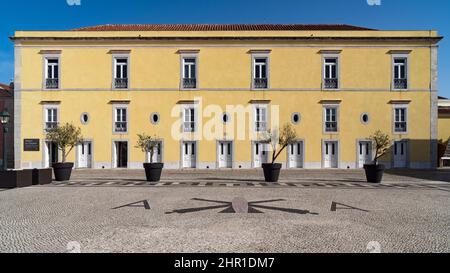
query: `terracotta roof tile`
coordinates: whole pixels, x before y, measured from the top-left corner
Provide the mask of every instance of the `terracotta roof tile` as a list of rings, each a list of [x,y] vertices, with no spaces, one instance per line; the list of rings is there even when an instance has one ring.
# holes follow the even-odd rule
[[[368,30],[374,30],[374,29],[342,24],[110,24],[106,25],[99,25],[73,29],[73,31],[305,31],[309,30],[314,31],[333,31]]]
[[[9,85],[4,84],[0,83],[0,89],[8,91],[11,91],[11,89]]]

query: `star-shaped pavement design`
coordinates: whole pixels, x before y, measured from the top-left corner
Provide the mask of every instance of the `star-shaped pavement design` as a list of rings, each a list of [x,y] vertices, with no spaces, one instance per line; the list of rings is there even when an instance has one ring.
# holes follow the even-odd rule
[[[181,209],[177,209],[165,214],[171,214],[176,213],[181,214],[198,212],[203,211],[219,209],[223,209],[218,213],[237,213],[236,209],[237,205],[232,202],[217,200],[211,200],[199,198],[194,198],[191,200],[218,204],[216,205]],[[318,213],[314,213],[307,210],[279,207],[264,205],[262,204],[285,201],[287,201],[283,199],[275,199],[271,200],[267,200],[257,201],[248,202],[248,213],[265,213],[261,210],[267,210],[306,215],[304,214],[318,215]],[[242,202],[242,198],[240,201]],[[239,205],[242,206],[242,204]]]

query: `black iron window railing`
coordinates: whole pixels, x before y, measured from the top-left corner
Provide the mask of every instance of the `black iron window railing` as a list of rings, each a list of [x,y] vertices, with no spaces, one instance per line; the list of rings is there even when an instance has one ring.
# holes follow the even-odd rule
[[[407,89],[407,79],[394,79],[394,89]]]
[[[46,131],[50,131],[56,129],[58,125],[58,122],[46,122],[45,125],[45,129]]]
[[[197,82],[196,78],[184,78],[183,81],[183,88],[190,89],[195,89],[197,86]]]
[[[395,122],[395,132],[406,132],[407,130],[407,122]]]
[[[59,79],[55,78],[51,78],[53,79],[46,79],[46,89],[58,89],[59,87]]]
[[[268,79],[266,78],[255,78],[254,81],[254,88],[257,89],[263,89],[268,88]]]
[[[114,87],[118,89],[124,89],[128,88],[128,78],[116,78],[114,82]]]
[[[267,122],[257,122],[255,123],[256,129],[256,131],[259,132],[265,132],[267,128],[266,123]]]
[[[324,88],[327,89],[337,89],[338,87],[338,79],[336,78],[328,78],[324,79]]]
[[[328,132],[337,132],[338,127],[337,126],[337,122],[325,122],[325,131]]]
[[[184,122],[184,132],[195,132],[195,122]]]
[[[127,122],[115,122],[115,132],[127,132]]]

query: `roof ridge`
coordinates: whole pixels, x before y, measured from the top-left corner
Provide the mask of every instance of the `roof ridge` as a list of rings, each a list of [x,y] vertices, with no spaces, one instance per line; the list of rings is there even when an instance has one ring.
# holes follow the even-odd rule
[[[139,24],[136,23],[132,24],[104,24],[92,26],[88,26],[74,29],[70,31],[290,31],[313,30],[343,30],[341,31],[350,30],[376,30],[373,29],[346,24],[269,24],[238,24],[234,23],[228,24],[185,24],[181,23],[173,24]]]

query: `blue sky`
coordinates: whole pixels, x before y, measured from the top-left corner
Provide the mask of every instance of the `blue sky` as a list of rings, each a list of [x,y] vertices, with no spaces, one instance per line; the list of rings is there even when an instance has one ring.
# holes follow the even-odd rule
[[[13,77],[13,47],[8,37],[13,35],[15,30],[62,30],[98,24],[129,23],[305,23],[325,23],[329,24],[340,23],[350,24],[380,29],[394,30],[398,29],[413,30],[419,29],[424,30],[434,29],[439,31],[441,35],[447,37],[450,32],[450,0],[381,0],[381,6],[369,6],[366,0],[228,0],[81,0],[81,6],[71,6],[66,3],[74,0],[48,0],[30,1],[20,0],[10,1],[2,0],[2,5],[8,12],[3,12],[0,26],[0,82],[9,82]],[[450,37],[440,42],[439,61],[439,77],[440,95],[450,97]]]

